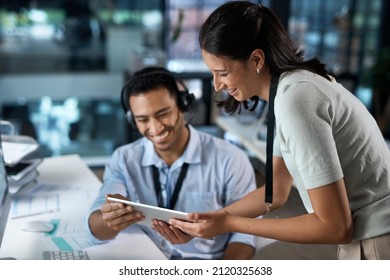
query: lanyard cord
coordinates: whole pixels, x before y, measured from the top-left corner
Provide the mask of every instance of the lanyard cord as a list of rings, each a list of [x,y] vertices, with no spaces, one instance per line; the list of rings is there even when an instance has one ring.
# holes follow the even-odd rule
[[[277,85],[272,85],[271,83],[268,108],[267,121],[267,131],[266,154],[266,162],[265,195],[265,202],[272,204],[273,198],[273,166],[272,162],[273,154],[274,130],[275,123],[274,106],[274,101],[276,94],[277,89]],[[267,212],[269,209],[267,206]]]
[[[179,194],[188,169],[189,165],[188,163],[183,163],[178,179],[176,183],[174,191],[169,203],[169,209],[174,209]],[[162,202],[161,191],[162,191],[160,182],[159,177],[159,172],[157,167],[153,165],[152,168],[153,174],[153,178],[156,195],[158,202],[159,207],[164,207],[165,204],[163,200]]]

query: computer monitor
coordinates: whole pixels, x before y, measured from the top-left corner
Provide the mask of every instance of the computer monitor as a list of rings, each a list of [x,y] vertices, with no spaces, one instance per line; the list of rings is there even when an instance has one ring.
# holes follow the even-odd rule
[[[8,187],[7,176],[5,167],[1,137],[0,138],[0,249],[5,230],[8,218],[10,207],[10,203],[11,199]]]

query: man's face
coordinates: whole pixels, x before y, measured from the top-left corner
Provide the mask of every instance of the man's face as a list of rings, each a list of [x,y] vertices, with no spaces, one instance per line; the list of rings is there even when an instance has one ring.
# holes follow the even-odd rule
[[[141,134],[149,139],[154,145],[157,152],[162,151],[170,151],[174,150],[182,140],[184,128],[185,130],[184,116],[177,106],[176,100],[172,97],[167,88],[161,87],[156,89],[130,97],[130,107],[137,126]]]

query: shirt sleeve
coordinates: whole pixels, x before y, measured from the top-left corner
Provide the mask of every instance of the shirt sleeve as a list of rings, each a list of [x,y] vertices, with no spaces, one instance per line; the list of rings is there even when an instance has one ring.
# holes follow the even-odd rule
[[[97,196],[93,202],[87,214],[84,222],[87,233],[92,243],[97,244],[108,242],[97,239],[92,233],[88,223],[89,217],[94,211],[100,210],[101,206],[105,203],[105,195],[119,193],[126,197],[126,191],[125,189],[123,176],[121,175],[120,168],[120,160],[118,152],[114,152],[113,156],[108,164],[105,169],[104,178],[104,182],[101,187]]]
[[[281,153],[279,137],[278,136],[276,132],[275,134],[273,150],[273,156],[280,157],[282,157],[282,153]]]
[[[318,88],[312,82],[306,81],[291,85],[286,91],[281,93],[278,101],[275,105],[276,121],[277,130],[282,153],[285,161],[291,159],[297,167],[298,172],[302,179],[305,188],[309,189],[325,185],[334,182],[342,177],[342,171],[332,131],[332,124],[334,112],[332,104],[328,97]]]

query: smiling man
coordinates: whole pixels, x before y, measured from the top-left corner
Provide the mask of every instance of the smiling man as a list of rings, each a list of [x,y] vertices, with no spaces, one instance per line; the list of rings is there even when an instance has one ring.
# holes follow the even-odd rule
[[[130,207],[119,203],[109,202],[105,199],[107,195],[123,198],[136,202],[187,212],[217,210],[239,199],[256,188],[254,172],[249,160],[245,153],[235,146],[223,140],[198,131],[186,123],[183,113],[191,111],[195,99],[182,81],[176,79],[171,72],[159,67],[148,67],[135,73],[122,89],[121,98],[128,121],[137,127],[143,138],[116,149],[105,169],[104,181],[98,196],[91,207],[87,220],[88,229],[92,240],[97,243],[112,239],[120,232],[135,227],[141,227],[169,259],[250,259],[255,252],[254,237],[249,235],[233,233],[228,233],[211,240],[190,237],[179,230],[161,221],[154,221],[152,229],[136,223],[143,219],[142,213],[136,212]]]

